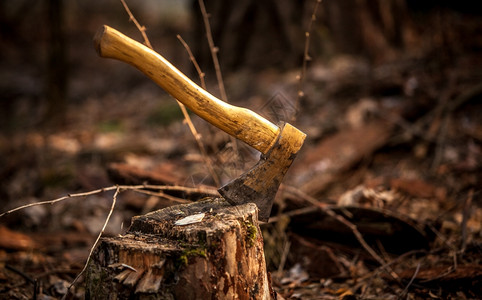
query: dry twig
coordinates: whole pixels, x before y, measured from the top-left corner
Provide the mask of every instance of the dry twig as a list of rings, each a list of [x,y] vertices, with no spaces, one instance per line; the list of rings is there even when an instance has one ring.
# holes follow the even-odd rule
[[[221,98],[224,102],[228,103],[227,95],[225,89],[223,78],[220,65],[217,54],[219,52],[219,48],[215,46],[211,30],[209,19],[209,14],[207,13],[205,5],[203,0],[198,0],[198,1],[203,18],[203,22],[205,26],[206,34],[214,66],[219,89]],[[230,140],[234,151],[234,154],[237,158],[239,155],[237,141],[234,137],[230,136]]]
[[[27,208],[40,205],[53,204],[72,198],[77,197],[84,197],[100,193],[107,191],[113,190],[117,187],[107,187],[109,188],[104,188],[95,190],[88,192],[79,193],[73,194],[69,194],[66,196],[61,197],[53,200],[44,201],[32,203],[25,205],[9,210],[0,214],[0,218],[8,214]]]
[[[114,194],[112,200],[112,204],[110,209],[103,226],[91,248],[85,264],[83,268],[76,277],[71,283],[68,288],[68,290],[70,290],[80,277],[86,270],[94,250],[96,247],[100,239],[103,234],[112,214],[114,210],[116,203],[118,194],[120,193],[120,188],[117,186]],[[64,299],[68,294],[69,293],[66,293],[63,298]]]
[[[203,0],[198,0],[198,1],[203,18],[204,26],[205,24],[206,35],[209,46],[211,53],[218,83],[220,93],[222,101],[228,102],[228,101],[224,85],[222,73],[217,54],[219,52],[219,48],[215,46],[212,34],[209,20],[209,16],[206,10],[206,8]]]
[[[399,299],[404,299],[408,293],[409,288],[412,284],[418,274],[421,265],[419,262],[414,273],[412,277],[409,282],[405,288],[401,293],[399,296]]]
[[[120,0],[122,3],[124,7],[130,18],[130,21],[133,21],[136,26],[141,33],[142,36],[146,46],[147,46],[152,49],[153,48],[147,36],[145,26],[141,26],[139,22],[137,20],[133,15],[125,1],[126,0]]]
[[[379,256],[376,252],[365,240],[360,232],[355,225],[342,216],[333,211],[329,206],[319,202],[314,198],[308,195],[295,187],[283,186],[284,190],[302,199],[321,210],[344,225],[350,229],[362,247],[382,266],[387,266],[386,269],[389,275],[394,279],[398,281],[399,277],[388,265],[383,258]]]
[[[467,198],[464,202],[463,213],[463,218],[461,224],[461,244],[460,253],[464,253],[466,249],[467,243],[467,223],[470,218],[473,197],[474,195],[474,191],[475,190],[471,189],[468,194]]]
[[[283,249],[280,261],[278,268],[277,273],[281,276],[285,266],[291,245],[290,241],[286,241],[283,247]]]
[[[297,77],[298,82],[298,86],[297,99],[295,105],[295,113],[292,118],[292,122],[294,122],[296,118],[296,112],[298,112],[300,103],[302,98],[304,97],[303,86],[306,74],[307,65],[311,58],[309,55],[310,37],[312,29],[313,24],[316,19],[316,15],[318,7],[322,0],[316,0],[316,1],[307,30],[305,33],[305,44],[303,58],[302,68],[299,75]]]
[[[190,59],[194,66],[197,72],[200,79],[201,85],[202,88],[206,90],[206,86],[204,78],[205,78],[205,73],[203,72],[202,71],[189,46],[179,34],[177,36],[178,39],[182,44],[186,50],[188,54]]]
[[[187,123],[197,143],[203,158],[208,169],[216,185],[220,187],[220,180],[218,174],[214,170],[212,161],[207,154],[206,149],[201,139],[201,135],[197,131],[192,122],[183,104],[178,101],[178,103],[182,110],[185,117]],[[184,41],[180,35],[177,35],[177,37],[183,45],[188,53],[189,57],[197,71],[199,75],[201,82],[202,89],[206,89],[204,78],[205,75],[200,68],[188,44]]]
[[[131,190],[137,192],[143,193],[147,193],[146,190],[173,191],[179,191],[187,193],[197,193],[209,195],[215,197],[220,196],[216,189],[212,188],[208,188],[198,187],[194,188],[179,186],[155,185],[116,185],[87,192],[78,193],[70,194],[51,200],[32,203],[21,206],[7,211],[0,214],[0,218],[8,214],[27,208],[35,206],[43,205],[52,204],[73,198],[80,198],[110,191],[119,189],[124,190]],[[160,197],[160,194],[155,195]],[[165,194],[161,195],[164,196]]]
[[[212,161],[207,154],[203,143],[201,139],[201,135],[197,131],[190,117],[184,104],[176,100],[183,114],[185,121],[194,137],[199,148],[204,161],[216,185],[219,186],[220,184],[220,180],[214,169]],[[130,20],[132,20],[142,35],[145,43],[149,48],[153,49],[153,48],[145,32],[146,30],[145,26],[141,26],[128,7],[125,0],[120,0],[129,16]]]

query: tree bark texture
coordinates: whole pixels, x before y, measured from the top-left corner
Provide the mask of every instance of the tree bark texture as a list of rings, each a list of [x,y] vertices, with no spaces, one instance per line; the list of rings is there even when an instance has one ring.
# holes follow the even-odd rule
[[[223,199],[219,198],[170,207],[133,218],[131,226],[126,234],[122,236],[102,239],[95,251],[89,264],[86,277],[86,299],[270,299],[274,297],[267,274],[263,246],[263,240],[257,219],[257,206],[251,203],[233,207]],[[184,221],[189,224],[180,225]]]

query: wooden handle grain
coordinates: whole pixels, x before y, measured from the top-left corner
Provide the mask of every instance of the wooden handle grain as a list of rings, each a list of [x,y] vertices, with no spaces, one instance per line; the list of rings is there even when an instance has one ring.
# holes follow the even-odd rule
[[[97,33],[94,39],[95,48],[101,57],[117,59],[136,67],[171,95],[205,120],[231,135],[245,142],[262,153],[266,154],[276,141],[280,132],[280,128],[252,111],[245,108],[238,107],[228,104],[212,95],[197,85],[160,55],[151,49],[108,26],[104,25]]]

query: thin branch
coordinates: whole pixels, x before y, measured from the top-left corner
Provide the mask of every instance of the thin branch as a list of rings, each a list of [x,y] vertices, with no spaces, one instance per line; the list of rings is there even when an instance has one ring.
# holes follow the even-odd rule
[[[206,10],[206,8],[203,0],[198,0],[201,11],[203,18],[204,26],[205,24],[206,35],[214,65],[217,79],[222,101],[228,102],[227,96],[225,90],[222,74],[217,54],[219,52],[219,48],[215,46],[212,34],[209,20],[209,16]]]
[[[141,191],[145,189],[148,190],[171,191],[177,191],[184,192],[188,194],[196,193],[200,194],[204,194],[215,197],[219,197],[219,194],[215,188],[199,187],[194,188],[179,186],[153,185],[116,185],[87,192],[75,193],[60,197],[56,199],[46,201],[42,201],[28,204],[9,210],[0,214],[0,218],[8,214],[24,209],[35,206],[43,205],[52,204],[73,198],[77,198],[89,196],[109,191],[115,190],[118,188],[124,190]]]
[[[438,129],[438,134],[436,140],[436,147],[434,157],[432,161],[431,168],[431,169],[434,173],[440,165],[442,161],[445,149],[446,140],[447,136],[447,132],[450,119],[450,115],[446,114],[443,118],[441,126],[439,130]]]
[[[201,135],[197,131],[188,113],[186,108],[181,102],[177,101],[179,106],[180,107],[185,119],[185,122],[188,126],[191,132],[194,137],[202,156],[204,162],[216,185],[216,186],[220,186],[220,181],[219,177],[215,171],[213,165],[213,163],[211,159],[208,155],[205,147],[203,141],[202,143]]]
[[[286,241],[284,245],[282,253],[280,262],[278,268],[277,272],[279,276],[281,276],[285,266],[291,245],[290,241]]]
[[[382,270],[399,262],[409,256],[423,254],[428,254],[427,250],[421,249],[423,250],[413,250],[406,252],[391,260],[384,265],[382,265],[378,267],[374,270],[370,272],[359,278],[360,281],[365,280],[371,277],[373,277]]]
[[[141,26],[139,22],[137,20],[133,15],[128,6],[124,0],[120,0],[122,3],[124,7],[130,18],[130,22],[131,20],[136,26],[141,33],[145,43],[145,45],[152,49],[153,48],[147,36],[145,26]]]
[[[457,253],[454,251],[452,251],[453,265],[448,267],[447,270],[441,273],[434,277],[429,279],[421,280],[421,283],[424,283],[433,282],[445,277],[454,272],[457,270],[458,263],[457,262]]]
[[[109,188],[104,188],[95,190],[88,192],[79,193],[75,194],[69,194],[65,196],[52,200],[37,202],[28,204],[12,209],[0,214],[0,218],[4,216],[5,215],[12,213],[16,211],[35,206],[49,204],[54,204],[71,198],[78,197],[83,197],[100,193],[107,191],[113,190],[117,187],[107,187]]]
[[[178,103],[181,108],[186,119],[188,125],[198,145],[198,147],[201,153],[209,172],[211,175],[216,185],[220,187],[220,181],[219,177],[215,171],[213,167],[213,163],[208,155],[204,145],[201,139],[201,135],[197,131],[192,122],[183,104],[178,101]],[[204,74],[199,66],[188,45],[182,38],[179,34],[177,37],[183,45],[187,52],[191,60],[199,75],[201,82],[202,89],[206,89],[204,78]]]
[[[37,296],[39,291],[39,283],[37,278],[33,278],[28,275],[20,270],[8,264],[6,264],[5,263],[4,268],[13,272],[14,272],[22,277],[33,285],[33,295],[32,299],[35,300],[39,299],[38,298]]]
[[[470,218],[472,207],[472,202],[474,194],[474,189],[470,189],[467,197],[464,203],[463,212],[463,216],[461,224],[461,244],[460,253],[464,253],[466,249],[467,243],[467,238],[468,234],[467,227],[467,223]]]
[[[196,193],[209,195],[215,197],[219,197],[219,193],[218,193],[216,188],[212,187],[188,187],[175,185],[171,186],[161,185],[136,185],[132,186],[127,185],[123,186],[119,186],[123,189],[137,190],[142,188],[147,189],[151,189],[167,191],[181,191],[190,194]]]
[[[198,0],[198,1],[203,18],[203,20],[205,27],[206,34],[214,66],[217,80],[221,98],[224,102],[228,103],[227,95],[225,89],[223,78],[220,65],[217,54],[219,52],[219,48],[215,46],[212,34],[211,27],[209,19],[209,14],[207,13],[205,5],[203,0]],[[239,153],[237,141],[234,137],[230,136],[230,140],[233,147],[234,153],[237,158]]]
[[[188,54],[190,59],[194,66],[197,72],[200,79],[201,85],[202,88],[206,90],[205,75],[204,71],[203,73],[189,46],[182,37],[178,34],[177,37],[178,39],[182,44],[186,50]]]
[[[220,184],[220,180],[214,169],[212,161],[207,154],[203,143],[201,139],[201,135],[197,131],[192,121],[184,104],[176,100],[183,114],[185,121],[194,137],[199,148],[204,161],[216,185],[219,186]],[[149,48],[153,49],[151,44],[145,31],[146,30],[144,26],[141,26],[128,7],[125,0],[120,0],[129,16],[130,20],[133,21],[136,26],[141,33],[143,37],[145,43]]]
[[[154,192],[146,190],[134,190],[134,192],[146,195],[153,196],[157,197],[164,198],[170,201],[183,204],[190,203],[191,201],[168,195],[168,194],[161,192]]]
[[[412,284],[413,282],[416,278],[419,272],[421,264],[419,262],[414,273],[412,277],[409,282],[405,288],[401,293],[399,297],[399,299],[404,299],[407,294],[409,290],[409,288]]]
[[[305,44],[303,57],[302,68],[299,75],[297,76],[298,82],[298,86],[297,99],[295,105],[295,113],[292,118],[292,122],[296,121],[296,116],[299,109],[299,106],[303,97],[304,97],[303,86],[305,78],[308,61],[311,61],[311,57],[309,56],[310,36],[311,38],[312,26],[316,19],[316,15],[319,5],[322,0],[316,0],[308,27],[307,31],[305,33]]]
[[[378,255],[374,249],[367,243],[358,229],[357,226],[352,223],[342,216],[333,211],[329,206],[319,202],[318,200],[308,195],[295,187],[283,186],[284,190],[291,193],[318,208],[350,229],[362,247],[382,266],[387,265],[384,259]],[[399,280],[399,277],[391,268],[387,267],[388,272],[395,280]]]
[[[73,281],[69,284],[68,290],[70,290],[86,270],[90,261],[92,255],[100,239],[103,234],[108,223],[114,210],[116,203],[118,194],[120,193],[120,188],[117,186],[114,194],[112,200],[112,204],[103,226],[91,248],[85,264],[83,268]],[[69,293],[66,293],[63,298],[64,299],[68,294]]]

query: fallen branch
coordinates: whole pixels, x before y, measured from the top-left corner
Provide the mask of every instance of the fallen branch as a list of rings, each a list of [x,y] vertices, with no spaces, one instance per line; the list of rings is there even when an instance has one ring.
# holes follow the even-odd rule
[[[116,185],[87,192],[85,192],[70,194],[51,200],[44,201],[27,204],[7,211],[0,214],[0,218],[8,214],[27,208],[35,206],[43,205],[52,204],[73,198],[84,197],[115,190],[119,188],[121,190],[131,190],[137,192],[144,193],[148,194],[148,190],[171,191],[179,191],[187,193],[200,193],[216,197],[220,196],[215,188],[204,188],[200,187],[194,188],[179,186],[151,185]]]
[[[382,266],[387,266],[385,269],[390,276],[398,282],[400,277],[388,266],[386,261],[376,253],[376,252],[365,240],[360,232],[355,225],[342,216],[333,211],[330,206],[319,202],[319,201],[296,188],[288,186],[283,186],[282,189],[287,192],[292,194],[309,203],[314,207],[321,210],[347,227],[351,230],[355,237],[363,248]],[[307,207],[296,211],[304,212],[313,208]]]

